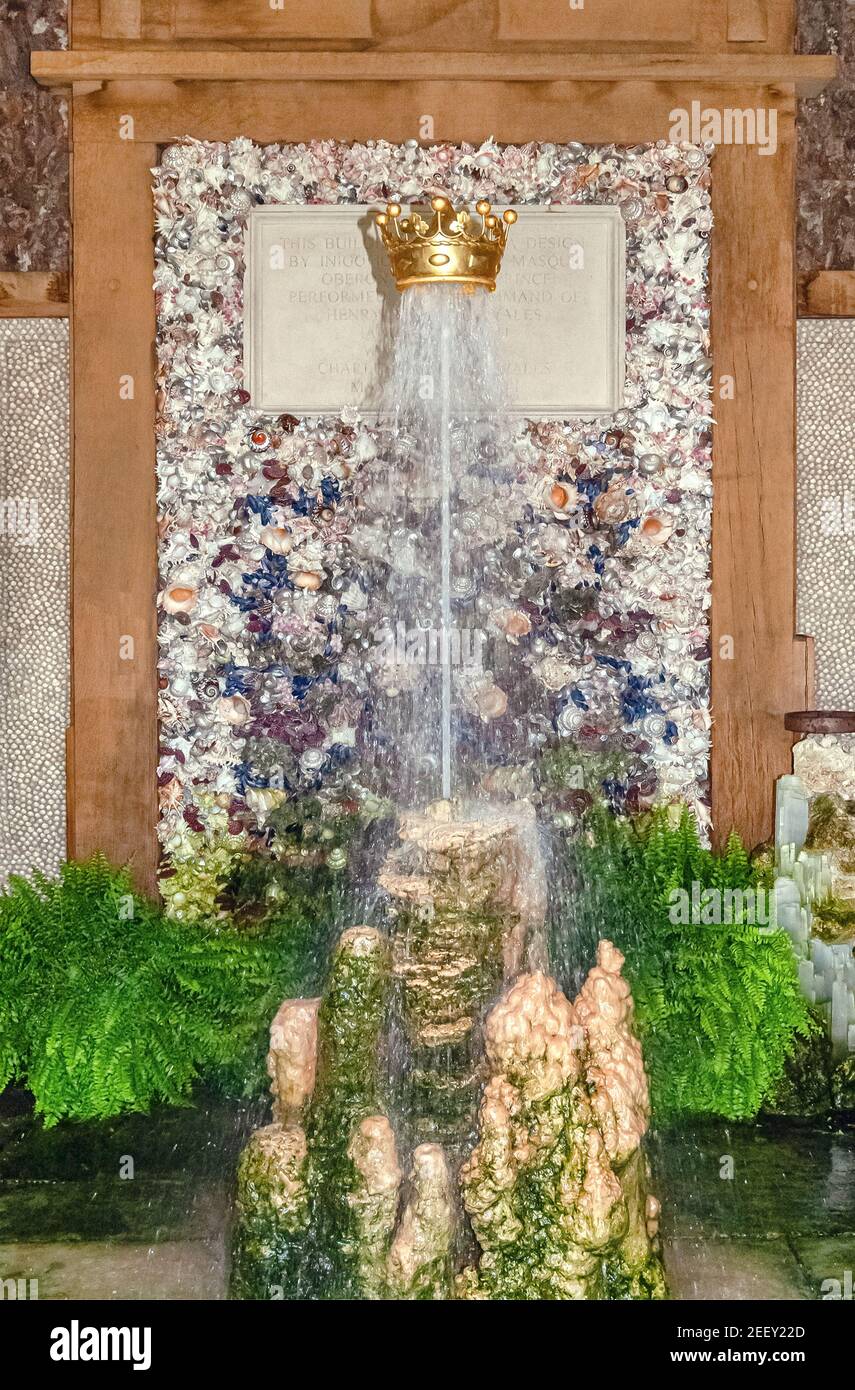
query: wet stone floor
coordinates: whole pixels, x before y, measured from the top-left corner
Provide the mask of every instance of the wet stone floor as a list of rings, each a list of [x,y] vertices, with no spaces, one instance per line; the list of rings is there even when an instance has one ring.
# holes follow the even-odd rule
[[[8,1092],[0,1098],[0,1280],[26,1281],[18,1289],[41,1299],[208,1300],[226,1299],[234,1171],[239,1152],[250,1131],[265,1119],[263,1113],[202,1096],[194,1109],[168,1109],[100,1124],[62,1125],[44,1132],[21,1093]],[[824,1298],[839,1291],[851,1298],[855,1255],[855,1127],[773,1123],[747,1126],[703,1125],[653,1137],[649,1146],[663,1211],[666,1264],[673,1297],[688,1300],[747,1299],[799,1300]]]

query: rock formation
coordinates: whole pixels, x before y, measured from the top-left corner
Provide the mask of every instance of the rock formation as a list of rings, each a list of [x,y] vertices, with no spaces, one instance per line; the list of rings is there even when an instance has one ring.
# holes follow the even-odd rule
[[[465,1271],[458,1284],[460,1296],[499,1299],[663,1298],[664,1278],[656,1244],[658,1205],[647,1193],[648,1172],[639,1146],[647,1125],[648,1097],[640,1047],[631,1030],[631,996],[620,971],[624,959],[608,941],[599,944],[598,961],[573,1005],[550,978],[540,972],[520,977],[487,1018],[484,1032],[491,1074],[480,1105],[478,1144],[460,1171],[464,1203],[483,1254],[478,1266]]]
[[[402,845],[390,858],[379,880],[392,899],[394,917],[393,972],[401,987],[401,1012],[405,1032],[413,1051],[409,1070],[415,1103],[424,1132],[445,1140],[466,1133],[472,1122],[479,1079],[477,1029],[485,1008],[503,982],[521,969],[528,941],[542,931],[546,903],[543,874],[527,871],[537,854],[535,825],[519,812],[478,820],[454,819],[449,803],[438,803],[427,814],[404,817],[399,833]]]
[[[340,937],[322,999],[285,1001],[273,1021],[269,1062],[276,1122],[255,1133],[240,1161],[233,1287],[238,1297],[398,1300],[659,1298],[665,1291],[657,1240],[658,1204],[648,1191],[649,1176],[641,1147],[648,1120],[648,1093],[640,1046],[632,1031],[632,1002],[620,954],[607,940],[599,943],[597,962],[572,1004],[543,969],[515,976],[485,1016],[506,971],[508,943],[522,923],[532,933],[519,894],[518,825],[509,818],[463,825],[436,816],[404,822],[404,854],[414,845],[415,864],[396,860],[383,877],[399,908],[392,940],[371,927],[353,927]],[[451,1127],[437,1060],[433,1085],[418,1089],[419,1108],[396,1108],[401,1095],[387,1038],[396,979],[401,994],[395,1028],[404,1027],[414,1057],[429,1070],[432,1052],[448,1067],[452,1085],[479,1103],[474,1147],[455,1110]],[[452,1129],[448,1144],[434,1142],[443,1127]]]
[[[320,999],[298,1000],[285,1000],[277,1013],[270,1028],[270,1047],[266,1065],[272,1082],[273,1119],[283,1124],[301,1112],[306,1101],[311,1098],[315,1085],[317,1045],[317,1018]]]

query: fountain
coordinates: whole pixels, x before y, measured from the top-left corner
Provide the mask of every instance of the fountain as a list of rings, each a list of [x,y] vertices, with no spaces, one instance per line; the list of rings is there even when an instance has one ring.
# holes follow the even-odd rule
[[[497,218],[486,201],[477,203],[478,222],[437,195],[430,221],[393,203],[377,219],[403,301],[388,386],[389,468],[373,493],[373,510],[381,516],[390,605],[406,633],[432,634],[437,661],[379,658],[374,745],[378,778],[394,764],[399,837],[378,878],[386,900],[382,925],[354,925],[341,934],[321,999],[284,1001],[270,1029],[273,1123],[255,1133],[240,1160],[232,1290],[238,1298],[347,1299],[645,1299],[666,1297],[658,1240],[658,1210],[641,1146],[649,1115],[647,1084],[620,953],[606,940],[575,1001],[569,1001],[549,973],[545,931],[546,879],[534,809],[528,801],[497,804],[484,791],[492,784],[489,725],[507,697],[478,663],[456,661],[455,600],[478,587],[455,519],[466,478],[502,468],[502,403],[488,307],[515,212]],[[462,748],[454,709],[460,698],[474,702],[485,734],[479,746]]]

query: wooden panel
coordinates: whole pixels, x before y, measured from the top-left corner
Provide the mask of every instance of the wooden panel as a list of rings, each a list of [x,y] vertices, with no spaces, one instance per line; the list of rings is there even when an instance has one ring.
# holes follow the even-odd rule
[[[151,884],[155,863],[155,577],[150,165],[156,161],[155,145],[180,133],[223,141],[241,134],[263,141],[320,137],[402,139],[417,133],[420,114],[434,114],[437,139],[640,141],[667,137],[670,110],[697,100],[707,105],[778,106],[780,148],[775,158],[761,158],[749,147],[720,148],[714,159],[713,192],[717,229],[713,261],[714,373],[734,377],[735,399],[716,400],[713,584],[714,815],[719,839],[734,824],[753,843],[771,831],[773,779],[789,770],[792,738],[784,729],[783,714],[811,704],[807,644],[795,639],[794,487],[793,90],[750,86],[737,91],[708,82],[523,83],[422,81],[404,84],[341,81],[334,86],[300,82],[110,84],[101,92],[74,101],[76,294],[81,306],[75,313],[76,451],[73,852],[102,847],[116,859],[134,855],[140,880]],[[122,369],[136,374],[136,400],[120,403],[115,382]],[[118,663],[118,637],[124,632],[137,634],[137,661]],[[116,140],[118,115],[134,115],[137,147]],[[733,660],[720,656],[725,636],[733,641]]]
[[[255,3],[228,4],[228,0],[174,0],[173,35],[179,39],[242,39],[265,38],[282,40],[301,37],[323,39],[370,38],[372,33],[370,0],[292,0],[279,0],[279,8],[273,8],[269,0],[259,0]]]
[[[102,37],[108,39],[139,39],[142,31],[142,0],[100,0],[100,32]]]
[[[855,271],[823,271],[808,272],[799,277],[799,294],[798,307],[800,317],[855,317]]]
[[[594,41],[599,42],[690,43],[697,37],[701,0],[631,0],[589,0],[576,8],[567,0],[509,0],[499,0],[499,38],[505,40],[565,40],[569,42]]]
[[[764,43],[768,37],[767,0],[727,0],[727,41],[740,43],[747,42]]]
[[[14,272],[0,271],[0,318],[21,317],[67,317],[69,311],[68,300],[69,290],[67,273],[61,272]]]
[[[502,14],[509,11],[505,0],[371,0],[371,28],[358,37],[345,37],[351,30],[322,31],[328,46],[370,44],[389,50],[435,49],[455,52],[492,49],[497,40]],[[667,41],[685,46],[685,40],[662,38],[663,26],[687,23],[673,0],[587,0],[583,10],[572,12],[592,38],[569,32],[570,0],[544,0],[559,16],[559,27],[543,25],[544,1],[514,0],[519,22],[518,37],[499,40],[520,47],[559,43],[564,48],[597,46],[609,50],[629,41],[647,49]],[[289,9],[294,10],[294,0],[285,0],[283,10],[271,12],[268,0],[142,0],[142,44],[180,44],[202,39],[211,46],[233,43],[237,37],[263,48],[283,41]],[[707,53],[724,50],[732,40],[727,29],[732,20],[738,30],[746,22],[734,9],[744,3],[762,10],[766,25],[765,45],[771,53],[792,50],[794,27],[794,0],[732,0],[734,15],[729,15],[730,0],[686,0],[685,12],[698,18],[690,48]],[[98,0],[72,0],[74,37],[77,47],[102,44]],[[322,36],[319,26],[325,23],[324,4],[300,0],[300,9],[311,8],[314,38]],[[640,29],[638,13],[648,16],[649,30]],[[611,25],[603,25],[597,14],[611,13]],[[293,37],[288,42],[307,45],[313,40]],[[200,13],[210,22],[200,28]],[[749,15],[752,27],[760,22]]]
[[[752,845],[771,832],[774,780],[791,769],[792,736],[784,729],[784,713],[811,702],[810,645],[795,638],[795,369],[793,112],[779,105],[779,147],[775,158],[760,158],[747,147],[720,148],[713,161],[713,203],[717,232],[713,260],[713,342],[715,382],[731,377],[734,395],[715,393],[713,569],[713,678],[714,741],[712,767],[715,823],[719,841],[733,824]],[[743,105],[762,105],[762,92],[740,98]]]
[[[69,852],[77,858],[102,850],[115,862],[130,862],[140,887],[154,889],[156,862],[156,558],[152,247],[152,207],[149,169],[157,160],[156,147],[113,139],[112,146],[75,143],[73,155],[74,299],[72,330],[74,405],[71,765]],[[121,399],[121,377],[133,378],[133,399]]]
[[[603,55],[496,51],[485,53],[402,52],[395,55],[394,65],[387,52],[311,52],[261,51],[249,55],[236,49],[176,50],[127,48],[34,52],[31,56],[32,75],[42,84],[67,86],[75,82],[149,80],[258,83],[267,82],[376,82],[400,93],[400,83],[435,79],[448,84],[463,82],[632,82],[711,83],[755,86],[779,82],[795,83],[801,95],[813,95],[837,75],[837,58],[820,55],[769,55],[739,52],[711,57],[682,57],[665,53]],[[683,92],[682,101],[690,106],[699,93]],[[390,67],[394,70],[394,82],[389,80]]]

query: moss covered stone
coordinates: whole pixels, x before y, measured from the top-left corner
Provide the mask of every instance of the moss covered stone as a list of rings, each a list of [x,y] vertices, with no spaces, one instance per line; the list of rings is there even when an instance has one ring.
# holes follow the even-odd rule
[[[814,1009],[811,1013],[811,1027],[807,1036],[796,1035],[792,1052],[786,1060],[783,1073],[763,1107],[765,1114],[803,1118],[827,1114],[832,1107],[831,1082],[831,1045],[826,1021],[821,1011]]]
[[[834,1108],[840,1111],[855,1111],[855,1054],[846,1059],[838,1065],[832,1076],[832,1097]]]
[[[540,973],[521,977],[486,1019],[487,1055],[494,1072],[485,1089],[479,1115],[479,1142],[460,1172],[464,1201],[482,1256],[457,1285],[462,1297],[513,1300],[653,1299],[667,1296],[657,1241],[658,1205],[647,1191],[648,1173],[639,1146],[647,1120],[647,1089],[638,1045],[629,1028],[632,1001],[619,973],[623,958],[607,943],[601,943],[597,963],[574,1006],[548,977]]]
[[[284,1127],[274,1123],[255,1132],[243,1152],[238,1167],[235,1237],[232,1266],[232,1293],[237,1299],[258,1300],[282,1298],[291,1276],[294,1254],[307,1230],[310,1218],[307,1145],[305,1132],[298,1126]]]

